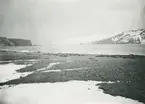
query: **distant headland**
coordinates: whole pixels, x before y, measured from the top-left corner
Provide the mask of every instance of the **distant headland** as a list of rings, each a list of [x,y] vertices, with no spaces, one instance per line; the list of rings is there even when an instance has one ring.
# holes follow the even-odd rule
[[[32,44],[31,40],[23,39],[10,38],[4,37],[0,37],[0,46],[32,46]]]

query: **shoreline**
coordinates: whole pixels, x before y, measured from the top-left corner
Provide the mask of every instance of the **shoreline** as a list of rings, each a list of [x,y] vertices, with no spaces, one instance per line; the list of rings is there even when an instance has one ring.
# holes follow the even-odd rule
[[[10,61],[22,59],[24,60],[31,59],[46,59],[50,57],[48,56],[58,56],[62,57],[75,56],[90,56],[101,57],[105,57],[120,58],[135,58],[133,59],[140,58],[145,58],[145,55],[130,54],[126,55],[114,54],[107,54],[109,55],[105,54],[89,54],[73,53],[44,53],[37,51],[39,52],[24,52],[14,51],[10,51],[0,50],[0,61]]]

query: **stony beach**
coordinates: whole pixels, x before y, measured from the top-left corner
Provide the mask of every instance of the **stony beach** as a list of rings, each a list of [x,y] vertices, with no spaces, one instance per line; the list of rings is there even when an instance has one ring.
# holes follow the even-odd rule
[[[114,97],[118,96],[129,99],[135,100],[135,104],[139,104],[139,102],[145,103],[145,81],[144,83],[145,77],[145,69],[144,71],[145,65],[145,56],[133,55],[106,55],[84,54],[78,54],[60,53],[54,54],[50,53],[32,52],[33,53],[24,52],[0,51],[0,65],[20,65],[20,68],[15,69],[15,70],[12,75],[6,80],[0,82],[1,94],[4,89],[11,89],[14,87],[22,86],[24,83],[24,86],[31,84],[34,86],[36,84],[46,84],[50,83],[54,84],[61,83],[67,83],[67,84],[72,81],[77,81],[89,83],[90,82],[97,82],[93,84],[93,88],[97,88],[101,90],[106,94],[110,96],[114,96]],[[0,103],[1,104],[5,104],[1,95],[0,99],[2,103]],[[3,70],[1,67],[0,71],[2,72]],[[86,89],[91,91],[91,88]],[[16,77],[10,77],[14,76],[17,75]],[[118,103],[121,104],[123,103]],[[132,104],[134,103],[129,103]]]

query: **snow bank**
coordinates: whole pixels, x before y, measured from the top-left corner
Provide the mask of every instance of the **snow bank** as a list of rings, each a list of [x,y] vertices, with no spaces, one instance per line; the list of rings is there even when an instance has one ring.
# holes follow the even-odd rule
[[[119,97],[114,97],[110,95],[105,94],[96,86],[95,85],[101,82],[93,81],[68,81],[70,82],[61,83],[63,82],[55,83],[48,83],[30,84],[23,84],[0,90],[0,103],[5,104],[144,104],[137,101],[132,100],[127,98]]]

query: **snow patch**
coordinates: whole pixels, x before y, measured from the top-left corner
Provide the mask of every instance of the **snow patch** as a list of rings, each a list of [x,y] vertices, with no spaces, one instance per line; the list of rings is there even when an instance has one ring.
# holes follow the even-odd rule
[[[55,63],[51,63],[46,67],[36,70],[38,71],[43,71],[52,67],[55,65],[61,63],[59,62]]]
[[[70,81],[68,82],[48,83],[30,84],[23,84],[0,90],[0,102],[3,104],[144,104],[137,101],[130,99],[122,97],[114,97],[110,95],[106,94],[104,94],[102,90],[101,90],[95,85],[101,82],[93,81]]]
[[[79,70],[83,70],[88,68],[74,68],[72,69],[63,69],[51,70],[47,70],[42,72],[57,72],[66,71]]]
[[[26,65],[16,65],[12,63],[10,63],[8,64],[0,65],[0,82],[4,82],[10,80],[19,78],[21,76],[25,76],[31,73],[17,73],[16,70],[26,67]]]

